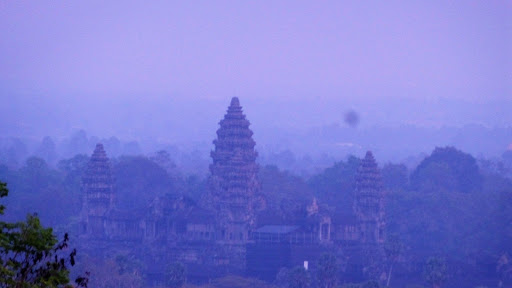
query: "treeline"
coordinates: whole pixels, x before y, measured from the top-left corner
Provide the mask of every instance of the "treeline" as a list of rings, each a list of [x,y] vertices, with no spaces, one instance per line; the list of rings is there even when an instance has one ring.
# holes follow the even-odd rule
[[[413,170],[409,170],[405,165],[388,163],[381,166],[381,172],[386,194],[386,214],[388,241],[387,245],[394,245],[400,247],[398,255],[394,256],[396,262],[394,279],[391,283],[404,285],[409,282],[425,283],[424,269],[428,259],[441,259],[446,266],[444,281],[466,287],[474,287],[478,285],[493,287],[501,283],[511,283],[512,273],[511,257],[512,253],[512,194],[511,167],[512,151],[505,152],[500,160],[477,160],[472,156],[453,147],[437,148]],[[322,172],[307,179],[302,179],[279,170],[275,167],[264,167],[260,175],[263,190],[269,197],[271,207],[278,207],[286,213],[304,206],[298,202],[317,197],[320,203],[328,204],[334,212],[352,208],[355,185],[355,179],[360,159],[350,155],[345,161],[339,161]],[[389,267],[392,263],[380,263],[384,267]]]
[[[23,219],[27,213],[37,212],[45,224],[69,231],[77,221],[81,206],[81,178],[87,166],[90,155],[80,154],[68,159],[61,160],[53,167],[41,158],[35,156],[29,157],[19,169],[10,169],[6,164],[0,164],[0,179],[8,183],[8,187],[11,192],[5,203],[10,207],[7,219],[14,220]],[[161,151],[150,156],[122,156],[110,159],[116,181],[116,206],[121,209],[145,209],[158,196],[169,194],[182,194],[197,200],[206,188],[206,180],[203,176],[191,175],[185,176],[178,169],[167,152]]]
[[[126,140],[120,139],[114,136],[102,138],[88,135],[85,130],[79,130],[66,137],[59,138],[47,136],[40,139],[9,137],[0,137],[0,163],[14,170],[19,169],[24,166],[27,159],[34,156],[43,159],[50,167],[57,168],[59,160],[69,159],[77,155],[90,155],[94,149],[97,143],[102,143],[109,157],[117,158],[123,156],[137,156],[146,155],[145,151],[152,151],[165,150],[180,167],[182,171],[188,174],[197,174],[206,175],[208,171],[209,158],[207,152],[209,148],[209,142],[205,145],[188,145],[186,149],[180,149],[176,145],[166,144],[158,144],[157,141],[140,143],[135,140]]]
[[[491,286],[499,282],[510,283],[512,276],[512,212],[512,183],[511,179],[512,151],[505,152],[499,160],[476,160],[473,156],[451,147],[436,149],[411,171],[403,164],[387,163],[380,166],[386,193],[387,235],[401,247],[396,262],[392,284],[413,280],[423,284],[425,263],[431,256],[446,262],[446,281],[455,283],[478,284]],[[42,158],[35,156],[30,157],[15,169],[4,163],[0,164],[0,180],[8,183],[10,194],[5,203],[10,208],[3,219],[18,220],[24,219],[27,213],[37,212],[44,224],[54,227],[58,233],[73,231],[78,220],[81,202],[80,181],[89,159],[89,155],[79,154],[50,165]],[[334,212],[352,208],[356,174],[361,159],[355,156],[349,156],[345,160],[336,162],[322,172],[307,178],[282,170],[275,166],[261,166],[259,174],[262,190],[267,199],[268,208],[281,214],[279,219],[294,219],[315,196],[321,205],[327,205]],[[120,156],[111,158],[116,185],[116,205],[122,209],[144,209],[158,196],[169,194],[183,195],[196,202],[207,188],[207,177],[203,174],[185,173],[168,152],[161,151],[147,156]],[[387,267],[391,263],[382,263]]]

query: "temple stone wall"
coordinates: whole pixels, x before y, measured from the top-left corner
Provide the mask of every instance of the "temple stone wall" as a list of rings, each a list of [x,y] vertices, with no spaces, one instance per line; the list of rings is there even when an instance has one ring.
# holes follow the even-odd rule
[[[161,265],[147,265],[148,269],[145,273],[161,280],[167,264],[180,261],[188,266],[201,267],[190,272],[198,278],[223,275],[222,273],[243,273],[247,270],[256,275],[260,271],[270,278],[284,262],[292,267],[307,261],[314,261],[327,249],[342,253],[355,271],[367,264],[362,259],[369,258],[361,255],[367,251],[379,251],[385,238],[384,192],[380,172],[371,152],[367,152],[356,175],[356,189],[352,211],[335,211],[313,199],[311,204],[305,208],[304,219],[299,219],[284,228],[294,227],[292,233],[272,235],[259,228],[256,214],[265,214],[265,200],[260,192],[258,177],[257,154],[249,122],[244,114],[238,98],[233,97],[224,117],[220,122],[211,157],[209,187],[198,205],[186,197],[174,195],[162,195],[154,200],[150,206],[140,211],[118,211],[115,206],[115,188],[111,165],[102,144],[97,144],[82,180],[83,202],[81,216],[81,231],[82,247],[87,254],[113,258],[119,254],[133,254],[150,264],[161,263]],[[270,266],[248,267],[262,259],[258,252],[271,257],[274,252],[280,252],[279,260],[265,259]],[[279,221],[268,225],[280,231]],[[277,246],[286,248],[281,253]],[[263,237],[255,238],[256,233]]]

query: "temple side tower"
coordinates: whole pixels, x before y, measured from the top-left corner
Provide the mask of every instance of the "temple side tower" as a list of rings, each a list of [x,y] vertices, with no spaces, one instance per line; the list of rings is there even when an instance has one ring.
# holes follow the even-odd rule
[[[264,207],[264,201],[260,194],[260,186],[257,178],[258,166],[255,161],[258,153],[254,150],[255,142],[252,138],[253,133],[249,128],[250,123],[244,115],[238,97],[233,97],[226,114],[220,122],[220,127],[217,131],[217,138],[213,142],[215,148],[211,153],[213,162],[210,166],[209,192],[203,201],[204,206],[216,211],[219,228],[217,239],[238,243],[244,243],[248,238],[248,232],[255,223],[255,213]]]
[[[376,162],[371,151],[368,151],[365,157],[362,161],[356,176],[356,189],[355,194],[354,209],[358,222],[361,242],[367,244],[380,244],[384,242],[385,236],[384,199],[384,192],[382,178]]]
[[[81,188],[83,197],[82,214],[82,225],[81,229],[84,234],[90,235],[98,237],[104,235],[104,225],[106,214],[113,208],[114,196],[114,183],[111,169],[111,165],[102,144],[97,144],[95,149],[91,157],[84,175],[82,178],[82,183]]]

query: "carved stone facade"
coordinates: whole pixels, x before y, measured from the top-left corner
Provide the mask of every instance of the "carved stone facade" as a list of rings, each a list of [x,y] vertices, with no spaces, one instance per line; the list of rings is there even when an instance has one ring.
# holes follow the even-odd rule
[[[385,238],[384,198],[384,192],[382,178],[376,162],[373,156],[372,152],[368,151],[365,157],[362,161],[356,177],[356,186],[354,206],[354,211],[356,215],[360,234],[359,240],[363,243],[383,243]]]
[[[82,207],[81,228],[83,234],[101,237],[105,235],[105,221],[106,217],[113,207],[114,203],[114,182],[111,169],[111,165],[102,144],[97,144],[88,164],[86,171],[82,178],[81,192],[84,198]]]
[[[203,201],[203,205],[215,211],[220,234],[218,238],[233,243],[245,243],[249,237],[249,231],[255,227],[256,213],[264,208],[265,202],[260,193],[260,187],[257,175],[259,166],[255,162],[257,155],[255,148],[255,142],[252,137],[253,133],[249,128],[250,123],[244,115],[238,97],[233,97],[224,118],[220,122],[220,127],[217,131],[217,138],[213,142],[215,148],[211,153],[213,162],[210,166],[211,175],[209,179],[209,190]]]
[[[178,261],[190,266],[189,276],[198,279],[206,279],[228,273],[253,271],[254,276],[270,279],[281,265],[302,265],[301,261],[308,260],[312,261],[326,249],[341,251],[355,262],[357,250],[350,248],[363,244],[383,244],[385,229],[382,180],[376,163],[371,152],[367,152],[356,177],[355,199],[351,211],[339,211],[314,199],[310,205],[304,207],[304,213],[291,224],[282,221],[259,223],[257,219],[263,215],[272,215],[273,211],[265,210],[265,202],[260,192],[258,177],[257,154],[248,121],[243,113],[239,100],[235,97],[231,102],[218,130],[211,156],[209,187],[198,205],[188,198],[169,195],[159,197],[144,211],[121,211],[115,208],[115,189],[110,162],[101,144],[97,144],[82,180],[83,203],[81,227],[84,250],[105,257],[114,256],[118,253],[132,253],[143,259],[151,269],[144,272],[157,281],[152,284],[162,283],[166,265]],[[273,261],[272,250],[281,253],[276,247],[283,247],[287,251],[277,263],[268,263],[268,267],[246,267],[246,265],[259,265],[261,253],[271,253],[262,260]]]

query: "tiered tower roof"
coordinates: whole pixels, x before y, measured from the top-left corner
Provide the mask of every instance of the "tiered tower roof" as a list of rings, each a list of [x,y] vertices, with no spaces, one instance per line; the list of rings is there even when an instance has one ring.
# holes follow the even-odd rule
[[[356,186],[354,206],[354,210],[360,226],[361,236],[361,241],[368,243],[382,242],[384,239],[384,229],[385,225],[384,214],[384,192],[382,178],[376,162],[373,156],[372,152],[368,151],[361,163],[356,178]]]
[[[371,151],[368,151],[365,156],[365,157],[361,162],[356,178],[356,190],[358,193],[371,194],[379,195],[382,191],[383,186],[382,179],[381,175],[374,157]]]
[[[225,116],[219,123],[220,127],[217,131],[217,139],[213,141],[216,150],[211,153],[214,164],[224,164],[232,158],[236,152],[235,150],[239,150],[243,161],[254,162],[258,154],[254,150],[255,142],[252,138],[253,133],[249,128],[250,122],[246,119],[237,97],[233,97],[230,105]]]
[[[215,149],[211,153],[213,162],[210,166],[211,175],[210,182],[210,197],[208,205],[218,211],[224,221],[239,223],[244,223],[253,221],[254,213],[261,201],[259,197],[259,183],[257,178],[258,166],[255,161],[258,153],[254,150],[255,142],[252,138],[253,133],[249,128],[250,123],[246,118],[240,105],[238,97],[233,97],[224,118],[220,122],[220,127],[217,131],[217,138],[213,142]]]
[[[98,204],[105,208],[110,206],[113,202],[114,184],[111,166],[109,158],[107,156],[102,144],[97,144],[88,164],[86,171],[82,179],[82,191],[84,192],[89,209],[94,209],[94,205]]]

